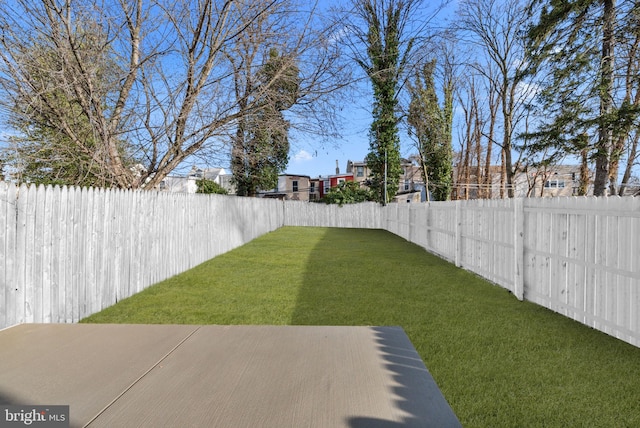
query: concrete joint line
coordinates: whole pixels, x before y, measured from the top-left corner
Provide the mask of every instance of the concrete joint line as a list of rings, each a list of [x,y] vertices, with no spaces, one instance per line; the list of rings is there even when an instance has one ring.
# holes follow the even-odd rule
[[[147,370],[135,380],[119,394],[101,410],[82,427],[86,428],[92,423],[102,414],[115,403],[132,388],[155,368],[159,366],[162,362],[185,342],[201,328],[201,326],[198,326],[186,336],[175,346],[170,350]]]

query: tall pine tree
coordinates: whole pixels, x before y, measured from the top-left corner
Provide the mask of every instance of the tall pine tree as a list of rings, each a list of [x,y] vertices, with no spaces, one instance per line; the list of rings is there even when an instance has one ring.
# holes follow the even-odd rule
[[[594,196],[606,196],[612,150],[614,125],[616,118],[614,102],[614,64],[615,52],[616,0],[582,0],[578,1],[564,0],[533,0],[529,10],[536,11],[543,5],[537,24],[527,31],[531,42],[532,70],[545,72],[546,77],[540,97],[541,107],[551,120],[542,125],[539,131],[530,134],[529,138],[536,140],[539,147],[556,147],[562,152],[577,154],[584,150],[584,134],[594,134],[593,144],[587,147],[595,161]]]

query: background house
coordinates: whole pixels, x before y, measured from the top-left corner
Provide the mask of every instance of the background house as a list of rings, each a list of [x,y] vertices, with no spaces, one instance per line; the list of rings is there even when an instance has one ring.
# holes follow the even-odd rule
[[[317,178],[310,178],[309,197],[309,201],[318,201],[324,197],[324,180],[321,176]]]
[[[580,166],[572,165],[558,165],[548,167],[544,169],[535,169],[517,175],[518,180],[518,184],[524,175],[526,178],[526,190],[527,194],[522,196],[533,197],[577,196],[580,182]]]
[[[513,189],[515,198],[532,197],[562,197],[578,195],[578,190],[580,179],[580,165],[556,165],[543,168],[528,168],[524,171],[518,171],[513,178]],[[483,176],[485,172],[484,168],[473,167],[462,171],[454,167],[454,181],[452,199],[486,199],[507,198],[505,175],[501,166],[491,166],[489,170],[490,177]]]
[[[354,176],[350,173],[344,173],[342,174],[338,174],[332,175],[322,179],[322,197],[328,193],[331,188],[337,187],[342,183],[352,181],[354,181]]]
[[[420,166],[411,159],[401,159],[401,163],[402,173],[399,179],[398,188],[397,192],[391,202],[421,202],[426,200],[426,193],[424,183]],[[361,161],[355,162],[348,159],[347,166],[347,173],[351,173],[354,181],[358,182],[363,186],[368,186],[368,181],[371,175],[371,170],[367,165],[366,161]]]
[[[286,174],[278,175],[278,183],[276,188],[268,191],[262,191],[258,192],[258,197],[275,198],[285,200],[290,200],[309,201],[310,197],[310,177],[304,175]]]
[[[226,173],[223,168],[201,168],[193,166],[191,170],[187,176],[167,176],[158,185],[157,189],[163,191],[179,193],[197,193],[197,181],[204,178],[213,181],[229,191],[229,193],[236,193],[231,184],[231,175]]]
[[[356,176],[350,169],[351,160],[347,162],[347,172],[341,174],[337,160],[335,174],[324,177],[322,176],[317,177],[310,180],[309,199],[312,200],[321,200],[329,191],[332,188],[338,187],[342,182],[357,181],[361,182],[364,180],[356,180]]]
[[[371,172],[367,165],[366,161],[356,162],[348,160],[346,169],[347,173],[351,173],[353,175],[354,181],[361,183],[366,183],[370,176]]]

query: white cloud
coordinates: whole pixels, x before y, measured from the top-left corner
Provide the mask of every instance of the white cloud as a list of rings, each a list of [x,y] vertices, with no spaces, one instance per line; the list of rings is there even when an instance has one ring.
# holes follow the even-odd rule
[[[304,150],[301,150],[295,154],[293,158],[294,163],[295,162],[304,162],[309,161],[313,159],[313,156],[308,152]]]

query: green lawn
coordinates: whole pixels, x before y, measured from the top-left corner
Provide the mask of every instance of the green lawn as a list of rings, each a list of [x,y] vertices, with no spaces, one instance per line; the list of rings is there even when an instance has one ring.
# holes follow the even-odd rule
[[[271,324],[312,325],[398,325],[403,327],[463,425],[469,427],[640,427],[640,349],[598,332],[531,303],[517,301],[510,293],[427,253],[422,249],[388,232],[375,230],[286,227],[259,238],[246,245],[154,286],[82,321],[101,323]]]

